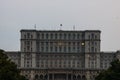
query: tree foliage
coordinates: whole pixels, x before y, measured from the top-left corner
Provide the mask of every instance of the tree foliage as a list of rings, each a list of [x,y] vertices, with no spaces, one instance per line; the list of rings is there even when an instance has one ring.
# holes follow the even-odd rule
[[[120,80],[120,61],[118,60],[113,60],[115,61],[111,62],[111,66],[106,70],[102,71],[95,79],[96,80]]]
[[[20,71],[17,69],[17,65],[14,64],[16,63],[14,63],[9,59],[8,58],[6,54],[4,54],[4,51],[0,49],[0,80],[26,80],[25,77],[20,75]]]

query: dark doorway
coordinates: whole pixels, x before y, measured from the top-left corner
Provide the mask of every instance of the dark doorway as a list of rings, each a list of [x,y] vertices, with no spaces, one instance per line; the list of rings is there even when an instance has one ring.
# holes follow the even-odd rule
[[[54,74],[54,80],[66,80],[66,74]]]

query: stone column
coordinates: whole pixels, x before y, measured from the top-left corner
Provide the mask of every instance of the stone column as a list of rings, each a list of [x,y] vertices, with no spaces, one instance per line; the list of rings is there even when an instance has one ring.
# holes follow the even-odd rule
[[[54,72],[52,75],[52,80],[54,80]]]
[[[31,74],[31,76],[30,80],[34,80],[35,75],[34,77],[34,71],[32,69],[30,76]]]
[[[89,80],[90,80],[90,71],[87,71],[86,74],[86,79]]]
[[[68,80],[68,72],[66,75],[66,80]]]
[[[73,74],[71,74],[71,80],[73,80]]]
[[[48,75],[48,79],[46,80],[49,80],[49,72]]]

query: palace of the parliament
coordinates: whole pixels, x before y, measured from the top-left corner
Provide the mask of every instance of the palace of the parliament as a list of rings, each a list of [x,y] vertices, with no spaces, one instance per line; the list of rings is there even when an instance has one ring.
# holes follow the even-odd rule
[[[20,41],[20,51],[17,52],[13,51],[6,51],[6,53],[11,60],[17,64],[18,69],[22,70],[21,71],[21,75],[23,75],[30,80],[94,80],[96,75],[98,75],[100,71],[107,69],[110,65],[110,62],[117,58],[120,59],[120,51],[112,52],[101,52],[100,50],[101,44],[101,40],[100,35],[101,37],[101,31],[99,30],[82,30],[84,31],[76,30],[38,30],[28,29],[24,29],[19,32],[21,32]]]

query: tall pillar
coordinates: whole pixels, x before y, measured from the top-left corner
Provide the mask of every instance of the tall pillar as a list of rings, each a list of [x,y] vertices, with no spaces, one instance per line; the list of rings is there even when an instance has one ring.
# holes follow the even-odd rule
[[[71,80],[73,80],[73,74],[71,74]]]
[[[54,80],[54,72],[52,75],[52,80]]]
[[[90,80],[90,72],[88,71],[85,73],[87,74],[86,77],[87,80]]]
[[[49,73],[47,74],[48,76],[47,80],[49,80]]]
[[[66,80],[68,80],[68,72],[66,75]]]
[[[30,80],[34,80],[34,72],[35,71],[31,70],[31,74],[29,75],[31,75]]]

